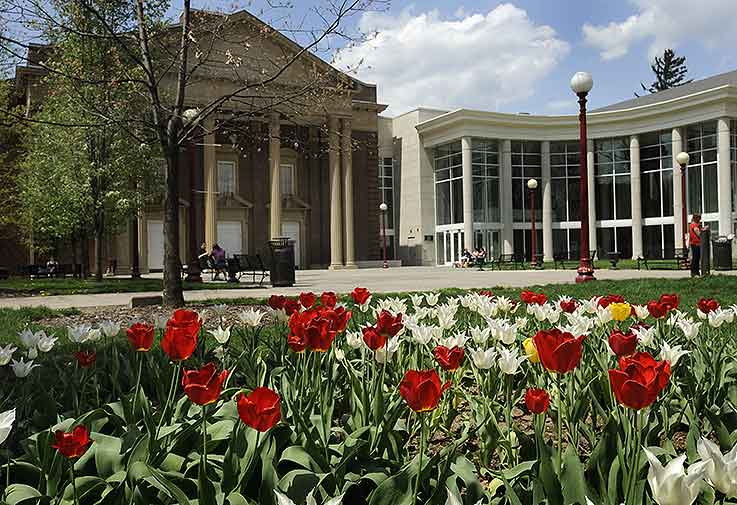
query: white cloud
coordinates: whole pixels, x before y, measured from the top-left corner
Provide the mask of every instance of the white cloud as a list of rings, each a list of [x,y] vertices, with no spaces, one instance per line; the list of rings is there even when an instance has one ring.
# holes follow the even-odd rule
[[[462,13],[462,18],[443,19],[438,11],[415,13],[413,8],[406,9],[398,16],[366,12],[361,19],[361,28],[365,33],[377,32],[376,36],[360,44],[340,50],[334,63],[340,68],[357,68],[359,78],[378,84],[379,100],[390,105],[389,114],[400,113],[421,105],[443,108],[471,107],[495,110],[502,105],[524,100],[533,94],[535,85],[550,73],[569,52],[569,44],[560,39],[550,26],[534,24],[525,11],[511,4],[502,4],[485,14]]]
[[[600,25],[584,24],[583,32],[586,43],[599,50],[602,60],[611,60],[626,56],[632,45],[642,42],[649,42],[648,55],[650,59],[659,54],[666,48],[672,48],[688,41],[694,41],[710,49],[737,42],[737,33],[728,27],[729,22],[737,13],[737,5],[734,0],[660,0],[630,0],[638,12],[623,21]]]

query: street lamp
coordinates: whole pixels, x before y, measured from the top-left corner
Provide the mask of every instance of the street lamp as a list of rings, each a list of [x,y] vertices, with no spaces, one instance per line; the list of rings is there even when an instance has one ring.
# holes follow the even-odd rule
[[[383,267],[384,269],[388,268],[387,253],[386,228],[386,223],[387,217],[386,213],[388,209],[388,205],[383,202],[379,205],[379,209],[381,212],[382,227],[383,247]]]
[[[532,178],[527,181],[527,186],[529,190],[530,196],[531,220],[531,247],[532,251],[531,256],[531,262],[534,267],[538,267],[537,256],[536,232],[535,207],[535,191],[538,187],[538,183],[536,179]]]
[[[593,80],[591,74],[584,72],[577,72],[570,81],[571,88],[578,97],[580,106],[579,115],[580,136],[579,149],[580,177],[580,219],[581,223],[580,236],[580,261],[576,279],[577,283],[595,280],[593,266],[589,253],[589,226],[588,203],[587,145],[586,110],[587,96],[593,87]]]
[[[683,254],[686,255],[687,251],[686,239],[687,235],[687,222],[686,177],[686,172],[690,157],[687,152],[680,152],[676,157],[676,161],[679,165],[681,170],[681,181],[682,189],[681,187],[682,205],[682,216],[683,248]]]

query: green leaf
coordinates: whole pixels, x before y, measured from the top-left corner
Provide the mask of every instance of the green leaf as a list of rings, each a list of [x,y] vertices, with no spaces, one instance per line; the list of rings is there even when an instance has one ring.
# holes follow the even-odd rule
[[[38,498],[42,496],[40,492],[33,487],[23,484],[11,484],[7,489],[7,500],[8,505],[17,505],[35,503]]]
[[[566,450],[563,456],[563,465],[561,479],[561,484],[564,503],[572,505],[575,504],[586,505],[586,484],[583,466],[573,445],[569,445]]]
[[[106,478],[123,469],[123,456],[121,453],[122,441],[118,438],[105,435],[96,432],[92,437],[94,441],[94,457],[98,477]]]
[[[182,489],[172,482],[162,473],[148,465],[147,467],[151,474],[150,478],[145,479],[153,484],[162,491],[175,500],[176,500],[179,505],[190,505],[190,501]]]
[[[413,505],[414,499],[412,485],[410,481],[409,475],[404,469],[397,474],[385,480],[375,489],[370,498],[369,505]]]

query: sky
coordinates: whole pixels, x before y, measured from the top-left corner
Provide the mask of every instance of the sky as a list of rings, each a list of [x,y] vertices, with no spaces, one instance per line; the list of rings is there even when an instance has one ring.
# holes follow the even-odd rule
[[[385,115],[397,115],[420,106],[452,110],[461,107],[502,112],[544,114],[569,114],[577,111],[576,100],[568,85],[575,71],[588,71],[593,75],[594,87],[589,97],[592,108],[632,98],[642,82],[648,85],[655,79],[649,66],[653,57],[669,47],[687,58],[689,77],[695,79],[737,69],[737,32],[732,25],[737,13],[737,0],[511,0],[503,2],[491,0],[393,0],[387,12],[365,12],[347,21],[365,33],[377,33],[366,41],[334,50],[330,56],[337,67],[356,69],[356,77],[377,84],[379,101],[390,106]],[[293,12],[299,12],[318,2],[296,0]],[[246,2],[246,7],[259,14],[254,2]]]

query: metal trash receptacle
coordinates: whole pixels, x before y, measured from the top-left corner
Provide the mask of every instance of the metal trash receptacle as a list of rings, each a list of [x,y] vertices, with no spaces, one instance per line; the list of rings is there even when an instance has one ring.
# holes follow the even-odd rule
[[[713,265],[714,269],[719,271],[732,270],[732,237],[720,236],[712,240],[712,251]]]
[[[271,255],[272,259],[271,263],[270,276],[271,283],[273,287],[292,287],[295,283],[295,263],[294,246],[290,242],[289,238],[278,238],[268,242],[271,249]]]

